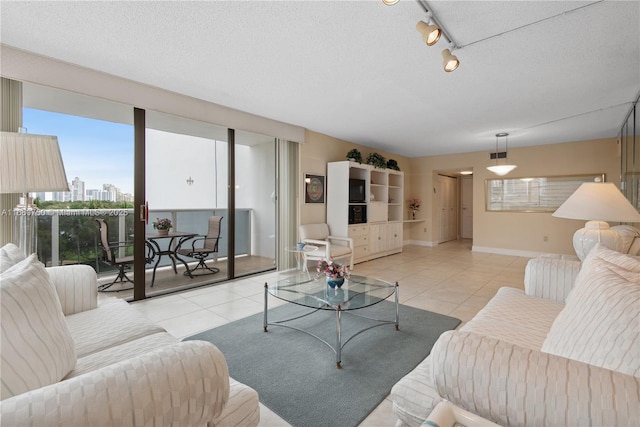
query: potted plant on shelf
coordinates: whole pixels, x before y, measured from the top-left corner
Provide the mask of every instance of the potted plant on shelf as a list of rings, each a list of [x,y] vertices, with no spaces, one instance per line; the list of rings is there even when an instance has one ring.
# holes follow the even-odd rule
[[[385,169],[386,167],[386,161],[385,157],[378,153],[373,152],[375,153],[370,153],[367,158],[367,164],[374,166],[376,168]]]
[[[386,167],[393,170],[400,171],[400,169],[398,165],[396,160],[392,159],[389,159],[387,162]]]
[[[421,203],[420,199],[416,198],[411,198],[407,200],[410,211],[411,209],[412,215],[412,219],[415,220],[415,216],[416,212],[420,209]]]
[[[334,262],[333,261],[329,262],[325,260],[319,260],[317,266],[317,273],[324,273],[326,277],[327,284],[332,288],[338,287],[339,288],[343,285],[344,281],[350,274],[349,269],[346,265],[344,265]]]
[[[354,148],[347,153],[346,158],[350,160],[350,161],[354,161],[360,163],[362,163],[362,157],[361,153],[358,149]]]
[[[153,228],[157,230],[158,231],[158,235],[167,235],[170,229],[173,227],[172,222],[169,218],[156,218],[156,221],[153,222]]]

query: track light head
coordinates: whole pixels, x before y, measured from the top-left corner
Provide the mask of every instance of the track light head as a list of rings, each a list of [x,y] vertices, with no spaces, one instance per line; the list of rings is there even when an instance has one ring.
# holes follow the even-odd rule
[[[388,6],[394,5],[394,4],[398,3],[399,0],[382,0],[383,4],[387,5]]]
[[[422,36],[422,38],[427,45],[430,46],[434,45],[441,38],[442,32],[440,28],[436,25],[431,25],[421,20],[416,25],[416,29]]]
[[[457,57],[451,53],[450,49],[447,48],[442,51],[443,63],[444,70],[447,72],[451,72],[457,69],[460,63]]]

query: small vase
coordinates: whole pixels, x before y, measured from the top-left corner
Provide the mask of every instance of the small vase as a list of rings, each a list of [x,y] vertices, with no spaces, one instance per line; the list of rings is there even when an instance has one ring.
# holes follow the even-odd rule
[[[416,211],[414,210],[412,210],[412,220],[415,220],[416,218]]]
[[[167,236],[169,232],[169,230],[168,229],[162,230],[158,229],[160,230],[157,230],[157,234],[160,236]]]
[[[340,278],[334,278],[336,279],[327,276],[326,280],[329,287],[333,288],[337,287],[339,288],[343,285],[344,281],[344,277]]]

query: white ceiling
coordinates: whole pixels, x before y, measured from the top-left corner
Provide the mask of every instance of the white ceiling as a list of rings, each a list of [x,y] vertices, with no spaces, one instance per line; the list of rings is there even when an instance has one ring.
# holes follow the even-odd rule
[[[462,64],[454,73],[443,72],[441,51],[448,46],[444,39],[431,48],[424,45],[414,25],[426,15],[415,0],[402,0],[394,6],[384,6],[380,0],[342,1],[307,0],[303,1],[91,2],[37,2],[1,1],[1,43],[280,121],[381,150],[412,157],[494,149],[496,132],[510,132],[509,147],[615,137],[640,90],[640,1],[433,1],[427,2],[460,49],[455,51]]]

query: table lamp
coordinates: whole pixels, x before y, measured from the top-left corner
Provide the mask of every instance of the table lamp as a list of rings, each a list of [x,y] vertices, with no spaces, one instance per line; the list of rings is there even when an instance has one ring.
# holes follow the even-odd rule
[[[620,251],[622,247],[622,239],[615,231],[610,229],[609,224],[604,221],[625,222],[640,222],[640,214],[623,195],[613,183],[601,182],[584,183],[551,215],[560,218],[588,220],[584,227],[576,231],[573,237],[573,245],[578,257],[583,260],[592,248],[598,243],[614,250]]]
[[[14,242],[28,255],[37,251],[37,208],[28,196],[30,192],[57,191],[69,191],[65,170],[56,136],[50,136],[9,132],[0,132],[0,193],[23,193],[19,203],[13,210],[14,218]]]

